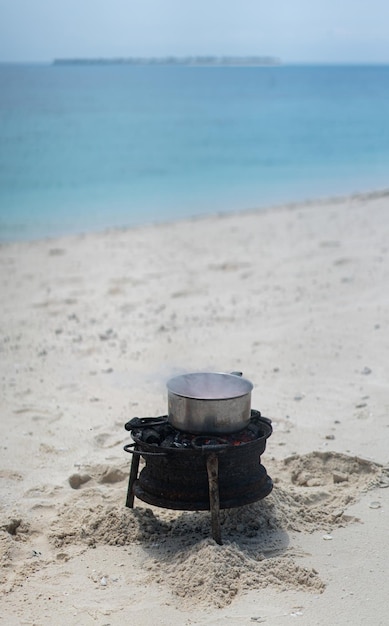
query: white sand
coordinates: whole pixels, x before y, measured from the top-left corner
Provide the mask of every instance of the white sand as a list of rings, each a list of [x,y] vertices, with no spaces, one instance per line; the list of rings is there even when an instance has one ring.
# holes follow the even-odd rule
[[[388,452],[389,430],[389,194],[379,193],[236,215],[228,215],[159,226],[35,242],[5,244],[0,247],[1,316],[0,320],[1,444],[0,584],[2,593],[0,623],[45,625],[214,624],[387,625],[389,495]],[[136,499],[134,511],[124,507],[130,461],[122,446],[131,440],[122,426],[132,417],[166,413],[165,381],[172,373],[200,369],[223,371],[241,369],[255,384],[252,405],[273,421],[274,432],[261,459],[275,483],[274,493],[255,505],[222,513],[224,546],[217,546],[210,537],[209,514],[152,509]]]

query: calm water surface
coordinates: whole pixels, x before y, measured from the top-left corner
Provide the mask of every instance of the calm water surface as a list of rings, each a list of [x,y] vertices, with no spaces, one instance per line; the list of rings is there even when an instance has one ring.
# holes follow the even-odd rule
[[[0,67],[0,239],[29,238],[115,226],[131,225],[214,212],[260,207],[280,202],[387,187],[389,180],[389,66],[319,66],[243,67],[25,66],[4,66]]]

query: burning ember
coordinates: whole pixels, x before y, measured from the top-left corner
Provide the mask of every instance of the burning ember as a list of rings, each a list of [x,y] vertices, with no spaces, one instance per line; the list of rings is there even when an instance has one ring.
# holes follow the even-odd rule
[[[177,430],[170,425],[166,416],[162,416],[157,418],[134,418],[126,424],[125,429],[132,431],[132,436],[150,445],[171,448],[197,448],[205,446],[240,446],[256,439],[260,436],[262,431],[259,419],[266,420],[266,418],[261,418],[259,411],[252,411],[252,416],[249,425],[245,428],[236,433],[224,434],[219,436],[203,434],[204,435],[193,434]]]

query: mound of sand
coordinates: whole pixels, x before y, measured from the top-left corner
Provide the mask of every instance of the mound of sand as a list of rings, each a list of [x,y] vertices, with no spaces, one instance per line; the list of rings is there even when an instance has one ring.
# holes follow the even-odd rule
[[[123,492],[113,488],[111,492],[101,490],[102,475],[118,476],[115,468],[89,471],[96,476],[79,488],[61,509],[51,525],[50,540],[55,548],[61,549],[77,544],[95,547],[102,544],[121,546],[139,543],[154,553],[145,566],[149,572],[149,581],[168,586],[175,594],[195,603],[211,603],[219,607],[226,605],[241,591],[275,586],[284,589],[290,588],[322,592],[325,586],[316,570],[301,567],[294,559],[287,531],[328,533],[356,519],[346,513],[346,508],[368,490],[378,486],[386,477],[385,470],[379,465],[360,458],[332,452],[314,452],[306,455],[296,455],[277,462],[273,461],[272,470],[277,479],[273,492],[263,500],[247,506],[221,511],[220,515],[224,545],[219,547],[210,537],[210,517],[208,512],[183,512],[146,507],[137,500],[135,509],[126,509],[123,505]]]

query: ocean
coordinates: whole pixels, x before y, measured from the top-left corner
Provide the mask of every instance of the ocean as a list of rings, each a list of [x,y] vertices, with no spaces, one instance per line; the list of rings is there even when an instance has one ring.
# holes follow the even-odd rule
[[[286,202],[367,191],[389,187],[389,66],[315,66],[211,67],[106,65],[0,65],[0,240],[29,239],[186,218],[190,216],[265,207]]]

